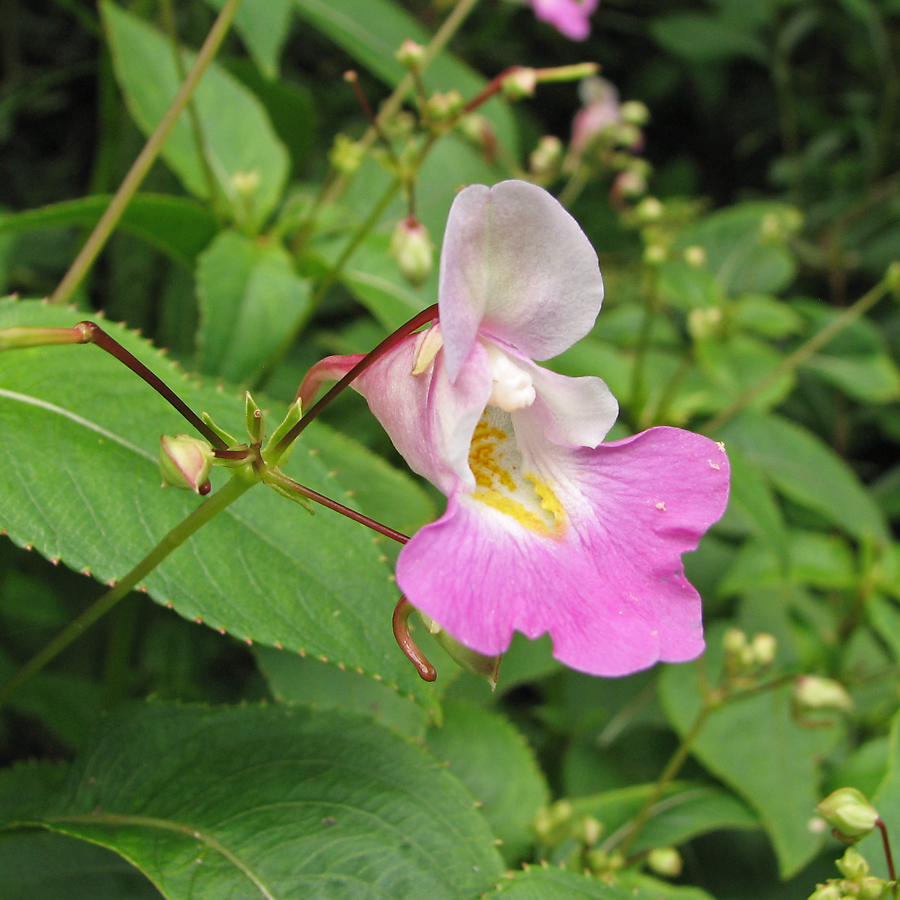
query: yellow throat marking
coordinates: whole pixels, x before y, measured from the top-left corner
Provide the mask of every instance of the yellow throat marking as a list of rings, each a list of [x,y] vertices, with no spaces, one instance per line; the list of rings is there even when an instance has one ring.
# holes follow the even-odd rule
[[[469,465],[476,481],[475,499],[508,516],[530,530],[542,536],[561,538],[565,531],[565,514],[562,506],[548,483],[535,474],[521,471],[522,457],[517,447],[510,414],[489,406],[475,429],[469,453]]]

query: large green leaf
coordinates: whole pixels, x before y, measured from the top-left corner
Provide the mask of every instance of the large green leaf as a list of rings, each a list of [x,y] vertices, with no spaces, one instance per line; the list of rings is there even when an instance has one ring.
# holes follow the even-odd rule
[[[292,0],[243,0],[237,10],[234,20],[234,28],[240,35],[257,66],[267,78],[273,79],[278,76],[280,55],[287,37],[291,20]],[[210,5],[219,11],[224,5],[225,0],[206,0]]]
[[[206,157],[218,194],[224,197],[235,219],[261,224],[280,199],[288,169],[287,153],[275,134],[260,102],[242,85],[214,62],[206,72],[193,97]],[[171,44],[163,35],[139,19],[107,0],[100,6],[111,49],[115,71],[135,121],[146,135],[154,130],[178,91],[180,80]],[[162,156],[177,174],[188,190],[200,197],[210,198],[210,187],[196,136],[185,113],[177,123],[163,149]],[[254,187],[245,194],[236,185],[235,176],[257,181]],[[185,50],[183,56],[186,69],[193,64],[195,55]]]
[[[150,881],[118,855],[105,848],[60,834],[46,832],[5,836],[0,843],[0,871],[2,875],[4,900],[112,900],[161,900],[162,896]]]
[[[185,422],[143,383],[97,347],[73,346],[10,351],[0,355],[0,432],[4,437],[0,470],[0,525],[18,545],[33,546],[49,559],[61,559],[73,569],[89,571],[103,582],[119,579],[199,503],[195,496],[172,489],[160,491],[157,461],[160,434],[185,432]],[[376,676],[429,703],[430,693],[394,644],[389,618],[398,596],[381,547],[368,530],[324,509],[314,517],[265,488],[253,489],[169,557],[144,583],[153,597],[190,619],[197,619],[241,638],[304,652]],[[186,377],[165,357],[122,328],[110,325],[108,330],[166,380],[194,409],[207,411],[233,433],[242,430],[243,405],[237,395],[205,387]],[[298,480],[346,504],[354,504],[316,440],[315,424],[296,449],[286,470]],[[34,303],[4,301],[0,303],[0,325],[73,325],[79,314]],[[344,457],[364,458],[365,450],[344,446]],[[285,411],[272,403],[273,420]],[[228,477],[216,470],[214,485]]]
[[[201,315],[199,335],[200,365],[204,372],[221,376],[235,382],[254,382],[293,335],[310,310],[310,283],[297,274],[290,256],[280,242],[250,238],[236,231],[227,230],[220,233],[199,258],[196,279]]]
[[[20,808],[9,826],[42,827],[114,849],[148,876],[170,900],[219,900],[223,897],[290,900],[475,899],[498,879],[503,870],[488,828],[473,807],[472,799],[453,777],[411,742],[363,718],[298,708],[248,707],[215,710],[158,704],[122,707],[104,721],[94,741],[80,753],[56,796],[49,803]]]
[[[814,856],[822,844],[822,836],[808,829],[811,812],[819,798],[820,775],[817,762],[831,747],[839,736],[835,727],[812,729],[800,727],[792,718],[790,706],[791,685],[784,684],[776,688],[735,699],[714,711],[705,723],[693,744],[693,752],[709,770],[745,799],[756,811],[772,841],[783,877],[793,875]],[[683,737],[690,731],[701,708],[702,698],[697,666],[667,666],[660,680],[661,701],[673,726]],[[721,632],[714,630],[709,637],[709,648],[704,659],[711,681],[715,683],[721,663]]]
[[[195,201],[180,197],[152,194],[137,194],[126,208],[118,227],[144,240],[192,270],[196,257],[216,234],[218,224],[214,215]],[[109,204],[112,196],[96,195],[15,213],[0,214],[0,234],[32,231],[53,228],[78,226],[91,228],[97,223]]]
[[[366,0],[365,4],[354,0],[294,0],[298,14],[344,49],[351,56],[388,84],[396,86],[406,73],[406,69],[397,62],[394,55],[404,40],[411,39],[423,45],[429,42],[431,35],[407,12],[390,0]],[[432,63],[424,74],[424,81],[429,91],[458,89],[467,100],[476,96],[485,85],[486,80],[445,50]],[[504,102],[494,99],[479,110],[491,119],[501,142],[515,154],[517,146],[515,125],[510,109]]]
[[[851,536],[874,539],[886,543],[888,539],[888,529],[883,515],[848,465],[817,437],[802,427],[779,416],[745,413],[725,425],[716,436],[739,450],[749,462],[756,465],[784,495],[824,516]]]
[[[532,824],[539,809],[549,801],[549,789],[529,747],[520,733],[505,719],[495,712],[473,704],[448,702],[444,706],[443,726],[431,728],[426,741],[434,756],[447,762],[451,771],[469,788],[481,805],[482,811],[502,845],[503,854],[509,863],[516,863],[524,856],[534,840]]]

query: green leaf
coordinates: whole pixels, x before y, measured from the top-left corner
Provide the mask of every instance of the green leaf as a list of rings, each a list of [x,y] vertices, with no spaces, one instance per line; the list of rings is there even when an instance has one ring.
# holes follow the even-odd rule
[[[444,718],[442,727],[431,727],[425,741],[435,757],[448,763],[450,771],[466,785],[479,802],[481,810],[502,845],[501,849],[507,862],[513,864],[522,859],[534,842],[533,822],[538,810],[549,801],[549,789],[531,751],[521,734],[505,719],[493,711],[470,703],[448,702],[443,706]]]
[[[719,829],[751,829],[760,827],[759,819],[740,800],[721,788],[687,782],[674,782],[668,786],[662,798],[658,800],[644,828],[635,839],[630,849],[635,854],[658,847],[678,845],[694,837]],[[616,845],[631,832],[633,820],[656,790],[655,784],[631,786],[573,800],[572,805],[576,815],[590,814],[604,825],[603,841],[616,837]]]
[[[517,873],[499,886],[496,891],[486,895],[486,900],[497,897],[506,900],[713,900],[708,894],[698,888],[671,885],[653,878],[625,872],[611,883],[604,880],[562,869],[549,867],[541,868],[532,867],[523,872]]]
[[[743,453],[746,459],[763,471],[779,491],[792,500],[822,515],[854,538],[871,538],[886,544],[888,538],[888,530],[882,513],[847,464],[816,436],[799,425],[777,416],[745,413],[725,425],[717,436]]]
[[[186,198],[152,194],[138,194],[130,201],[117,227],[144,240],[192,270],[196,257],[215,235],[218,229],[218,224],[213,214],[197,203]],[[89,197],[57,203],[17,213],[0,214],[0,233],[15,233],[74,226],[93,228],[108,206],[112,196],[95,195]]]
[[[396,898],[447,900],[478,896],[500,876],[502,868],[488,829],[463,787],[419,748],[386,729],[358,717],[295,708],[247,707],[214,710],[158,704],[121,707],[104,721],[94,742],[82,750],[55,801],[17,817],[18,826],[40,826],[114,849],[146,874],[169,900],[214,900],[224,897],[318,900]]]
[[[121,857],[107,849],[63,835],[47,832],[6,836],[0,843],[0,870],[3,874],[3,900],[122,900],[162,900],[162,896],[151,882]]]
[[[364,4],[353,0],[294,0],[299,15],[345,50],[352,57],[389,85],[396,86],[407,72],[393,56],[404,40],[411,39],[424,46],[431,40],[431,35],[407,12],[391,0],[367,0]],[[424,73],[423,80],[429,94],[435,90],[446,91],[456,88],[467,100],[476,96],[487,83],[485,79],[445,50],[432,63]],[[516,128],[510,108],[503,100],[495,99],[480,107],[479,112],[491,119],[499,140],[514,154],[517,148]]]
[[[734,699],[712,712],[692,746],[693,753],[715,775],[746,800],[757,813],[772,841],[783,878],[796,873],[817,853],[823,836],[809,830],[809,821],[814,807],[820,798],[818,761],[833,745],[840,735],[836,727],[804,729],[793,721],[790,706],[791,685],[786,685]],[[665,666],[660,683],[660,698],[671,723],[682,737],[689,732],[701,708],[702,699],[697,666]],[[709,636],[708,649],[704,659],[711,683],[715,684],[721,664],[721,629],[715,629]]]
[[[291,24],[292,0],[242,0],[235,15],[234,27],[241,37],[257,66],[268,79],[276,79],[279,73],[279,60]],[[206,0],[215,9],[220,11],[224,5],[225,0]]]
[[[788,304],[778,298],[761,294],[752,294],[739,298],[734,302],[732,314],[734,325],[764,337],[781,338],[797,333],[803,326],[803,320]]]
[[[235,219],[261,225],[280,199],[288,169],[287,153],[275,134],[260,102],[235,79],[213,62],[194,93],[193,100],[217,193],[224,197]],[[108,0],[101,7],[117,77],[124,93],[131,113],[141,130],[148,135],[155,129],[178,91],[180,81],[171,43],[153,28]],[[210,187],[189,117],[185,113],[178,121],[161,153],[189,191],[203,198],[210,199]],[[258,179],[255,188],[246,197],[235,187],[235,175]],[[184,50],[183,57],[186,70],[193,65],[195,54]]]
[[[198,338],[200,367],[205,373],[218,375],[235,382],[255,382],[310,312],[310,283],[295,272],[291,257],[279,242],[250,238],[235,231],[222,231],[198,259],[196,282],[201,311],[201,321]]]
[[[878,811],[885,824],[893,846],[896,849],[896,835],[900,834],[900,713],[895,713],[891,722],[887,770],[875,794],[869,798]],[[880,831],[876,830],[858,844],[858,848],[872,866],[874,875],[884,878],[888,877]]]
[[[173,489],[159,490],[159,434],[184,432],[185,422],[143,383],[97,347],[72,345],[0,353],[0,433],[4,435],[0,472],[0,525],[19,546],[33,546],[45,556],[92,573],[103,583],[121,578],[198,504],[198,497]],[[144,582],[152,597],[191,618],[245,639],[303,652],[379,677],[430,706],[432,693],[396,647],[389,622],[398,597],[380,543],[364,528],[324,509],[312,516],[263,487],[256,487],[176,551]],[[153,369],[195,410],[207,410],[220,425],[236,434],[243,431],[243,401],[234,393],[218,391],[189,379],[166,358],[120,326],[107,325],[107,330]],[[305,432],[285,471],[297,480],[347,505],[354,505],[318,444],[316,424]],[[0,325],[73,325],[80,315],[35,302],[0,302]],[[283,406],[256,397],[275,423],[285,411]],[[214,487],[229,477],[216,469]]]
[[[427,713],[422,707],[411,703],[384,684],[354,672],[339,669],[308,657],[304,658],[286,651],[259,645],[254,651],[260,669],[266,678],[273,696],[281,702],[309,705],[317,709],[340,710],[364,715],[400,733],[419,740],[425,737]]]
[[[749,531],[774,551],[783,571],[787,566],[787,534],[783,516],[774,496],[772,489],[761,470],[747,460],[743,453],[735,447],[728,446],[727,450],[731,469],[731,486],[727,514],[729,518],[724,527],[735,518],[742,519]]]
[[[852,397],[868,403],[886,403],[900,396],[900,371],[889,355],[887,343],[876,325],[864,318],[853,322],[801,367],[806,371],[812,372]],[[811,321],[814,332],[819,332],[833,322],[840,312],[813,300],[793,302],[793,306]]]
[[[699,244],[706,252],[707,266],[716,276],[725,294],[734,297],[744,294],[777,294],[789,285],[796,273],[796,264],[787,244],[787,235],[798,216],[793,208],[784,204],[767,201],[756,201],[734,205],[706,216],[680,233],[676,244],[681,249]]]
[[[657,288],[661,301],[685,312],[697,309],[703,309],[721,306],[724,300],[721,286],[708,269],[692,266],[682,260],[674,260],[663,263],[659,268],[658,275]]]
[[[656,18],[651,25],[651,31],[656,40],[668,51],[691,62],[700,64],[725,62],[735,57],[746,57],[764,64],[768,62],[768,52],[765,44],[754,34],[705,14],[685,12],[666,15]]]

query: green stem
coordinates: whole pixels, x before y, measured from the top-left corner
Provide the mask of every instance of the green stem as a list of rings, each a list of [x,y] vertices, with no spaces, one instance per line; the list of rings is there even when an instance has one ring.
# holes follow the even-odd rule
[[[892,289],[886,277],[851,306],[846,309],[824,328],[791,354],[786,357],[765,376],[745,391],[729,406],[707,422],[701,431],[705,434],[713,434],[736,414],[742,411],[783,376],[794,371],[855,321],[866,313]]]
[[[681,769],[692,749],[695,742],[711,713],[720,705],[718,691],[705,695],[703,704],[692,725],[666,766],[656,783],[654,789],[635,818],[627,835],[616,849],[623,855],[627,855],[628,850],[647,823],[656,805],[662,797],[666,789]]]
[[[253,486],[253,482],[233,477],[228,483],[209,497],[160,541],[133,569],[72,622],[14,674],[0,689],[0,708],[31,677],[42,669],[86,630],[112,609],[151,572],[192,535]]]
[[[138,156],[103,215],[50,299],[51,304],[63,305],[68,302],[95,261],[161,150],[218,50],[229,28],[241,0],[227,0],[197,55],[194,65],[159,124]]]

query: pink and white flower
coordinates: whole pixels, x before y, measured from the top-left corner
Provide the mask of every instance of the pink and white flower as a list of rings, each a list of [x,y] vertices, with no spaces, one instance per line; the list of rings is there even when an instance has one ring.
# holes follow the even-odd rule
[[[676,662],[694,658],[703,651],[700,597],[684,576],[681,555],[695,548],[704,531],[721,516],[727,501],[729,466],[722,446],[706,438],[677,428],[658,427],[619,441],[601,443],[617,417],[617,403],[603,381],[596,377],[567,378],[534,363],[559,354],[589,332],[602,304],[603,286],[596,254],[576,222],[549,193],[531,184],[511,180],[489,188],[477,184],[460,191],[450,211],[440,264],[439,321],[422,333],[411,335],[371,365],[354,383],[409,465],[449,497],[444,516],[420,529],[403,548],[397,563],[396,578],[408,601],[469,648],[490,657],[506,651],[515,630],[533,639],[549,631],[557,658],[569,666],[599,676],[625,675],[661,661]],[[299,392],[306,404],[323,381],[345,375],[361,356],[327,358],[311,370]]]
[[[529,0],[536,17],[550,24],[567,37],[573,40],[584,40],[590,33],[590,17],[599,5],[599,0]]]

